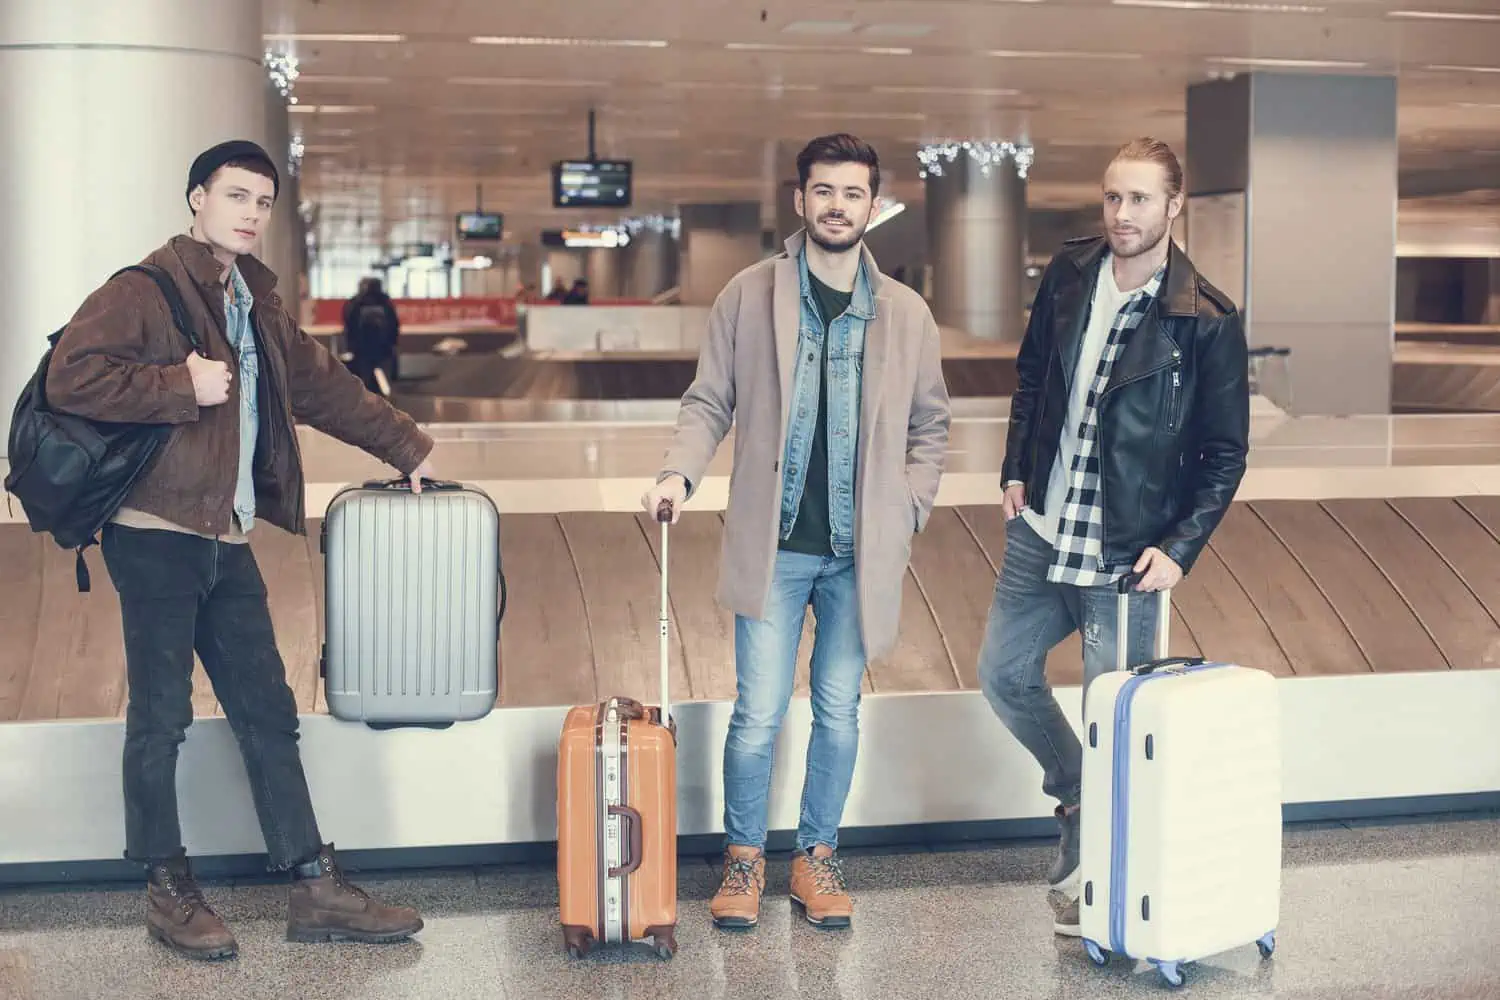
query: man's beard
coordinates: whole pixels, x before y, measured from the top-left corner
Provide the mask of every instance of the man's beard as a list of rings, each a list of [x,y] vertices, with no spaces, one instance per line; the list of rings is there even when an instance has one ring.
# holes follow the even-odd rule
[[[1131,258],[1149,253],[1161,245],[1164,240],[1168,238],[1170,231],[1170,225],[1164,222],[1159,229],[1148,229],[1142,228],[1138,230],[1139,242],[1135,247],[1128,252],[1122,252],[1115,244],[1116,237],[1111,233],[1106,232],[1111,251],[1118,257]]]
[[[818,233],[817,224],[812,220],[804,218],[805,227],[809,239],[823,250],[830,253],[843,253],[851,250],[858,246],[862,239],[867,227],[850,228],[844,239],[836,242],[821,237]],[[839,217],[847,223],[851,222],[846,215]]]

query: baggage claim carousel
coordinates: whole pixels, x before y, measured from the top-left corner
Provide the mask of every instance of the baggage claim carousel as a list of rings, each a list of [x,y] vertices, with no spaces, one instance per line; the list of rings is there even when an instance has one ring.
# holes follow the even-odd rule
[[[1494,739],[1500,693],[1500,497],[1485,495],[1338,499],[1336,486],[1297,490],[1308,498],[1284,500],[1253,472],[1197,568],[1174,593],[1172,653],[1224,657],[1268,670],[1283,681],[1284,798],[1289,819],[1324,818],[1494,806],[1500,798],[1500,754]],[[628,507],[640,484],[619,480],[612,508],[534,513],[536,503],[511,503],[510,483],[484,483],[502,508],[502,550],[510,600],[501,635],[501,693],[494,713],[444,730],[374,730],[327,716],[318,672],[323,572],[316,521],[303,538],[268,529],[253,536],[291,686],[301,708],[304,758],[324,832],[359,864],[420,865],[544,852],[555,838],[556,746],[565,707],[622,693],[653,700],[657,689],[657,527]],[[860,763],[846,813],[846,844],[915,837],[1024,836],[1050,833],[1051,802],[1039,791],[1040,771],[1003,729],[977,690],[976,662],[994,582],[1003,560],[1005,527],[990,474],[949,475],[928,528],[914,539],[897,651],[867,672]],[[126,692],[118,603],[96,549],[89,552],[97,587],[78,595],[70,556],[12,516],[0,534],[0,882],[135,876],[119,858],[123,840],[119,763]],[[732,616],[714,602],[722,514],[724,476],[715,476],[671,536],[672,683],[680,736],[680,834],[711,846],[722,828],[719,764],[734,691]],[[263,850],[237,748],[200,668],[195,675],[195,715],[178,770],[184,837],[211,870],[253,871]],[[810,719],[805,640],[794,698],[781,739],[771,805],[773,848],[794,828]],[[1076,635],[1049,658],[1048,676],[1076,727],[1079,723],[1080,642]],[[309,492],[309,512],[336,487]]]

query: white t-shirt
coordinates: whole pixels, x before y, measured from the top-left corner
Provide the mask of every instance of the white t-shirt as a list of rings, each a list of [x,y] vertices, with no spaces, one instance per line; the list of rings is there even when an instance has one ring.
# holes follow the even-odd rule
[[[1046,514],[1039,514],[1029,503],[1022,513],[1031,529],[1050,544],[1055,544],[1058,528],[1058,516],[1066,500],[1069,470],[1079,449],[1079,430],[1083,417],[1088,393],[1117,315],[1132,293],[1119,290],[1113,271],[1111,254],[1107,252],[1100,266],[1087,323],[1072,381],[1067,413],[1054,463],[1050,471],[1045,498]]]

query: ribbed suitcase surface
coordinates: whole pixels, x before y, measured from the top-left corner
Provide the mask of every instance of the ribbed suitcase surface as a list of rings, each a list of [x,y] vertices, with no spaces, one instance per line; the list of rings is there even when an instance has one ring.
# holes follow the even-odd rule
[[[377,724],[441,724],[482,718],[493,708],[498,690],[498,631],[504,596],[496,506],[482,490],[458,484],[433,482],[416,495],[401,480],[342,490],[331,502],[324,520],[325,586],[325,638],[323,670],[329,713],[340,719]]]

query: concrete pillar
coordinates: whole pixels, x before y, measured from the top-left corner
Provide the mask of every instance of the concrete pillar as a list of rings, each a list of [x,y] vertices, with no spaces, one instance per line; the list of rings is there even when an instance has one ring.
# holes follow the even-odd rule
[[[588,280],[591,301],[615,299],[622,297],[623,260],[621,255],[625,252],[619,248],[595,247],[587,251],[585,263],[584,276]]]
[[[679,281],[681,289],[680,302],[684,305],[711,305],[730,279],[762,258],[760,215],[760,202],[684,205],[680,207],[681,228]]]
[[[931,309],[937,322],[982,339],[1020,342],[1025,331],[1023,290],[1027,240],[1026,177],[1032,156],[1031,147],[1019,144],[976,141],[924,147],[919,153],[925,182],[929,261],[932,267]]]
[[[280,174],[279,194],[270,225],[257,255],[278,277],[278,291],[295,316],[300,295],[301,272],[305,249],[303,242],[304,229],[298,206],[300,201],[298,180],[295,175],[291,157],[291,124],[287,101],[268,78],[265,84],[267,142],[264,147],[273,159]]]
[[[185,196],[187,172],[194,157],[208,146],[230,138],[249,138],[268,145],[261,0],[154,0],[149,4],[111,4],[88,0],[0,0],[0,227],[0,455],[5,451],[13,405],[46,347],[46,336],[66,323],[84,299],[116,269],[137,262],[175,234],[186,232],[192,220]]]
[[[1254,73],[1189,87],[1187,97],[1188,252],[1201,272],[1243,308],[1250,344],[1290,347],[1291,398],[1298,414],[1341,415],[1390,412],[1396,273],[1397,135],[1397,81],[1392,77]]]
[[[666,227],[647,225],[632,234],[631,242],[623,251],[622,294],[624,298],[649,300],[670,288],[676,283],[679,260],[678,241]]]

